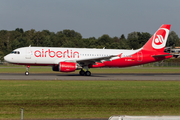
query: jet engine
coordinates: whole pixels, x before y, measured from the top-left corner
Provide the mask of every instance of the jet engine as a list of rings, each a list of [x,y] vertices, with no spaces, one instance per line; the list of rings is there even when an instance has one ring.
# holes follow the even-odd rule
[[[72,72],[79,68],[77,63],[71,62],[60,62],[59,65],[55,66],[52,67],[53,72],[54,71],[67,72]]]

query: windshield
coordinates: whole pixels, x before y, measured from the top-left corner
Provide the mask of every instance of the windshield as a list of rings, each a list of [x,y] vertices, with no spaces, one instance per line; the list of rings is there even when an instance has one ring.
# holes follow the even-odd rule
[[[12,51],[11,54],[20,54],[20,52],[18,51]]]

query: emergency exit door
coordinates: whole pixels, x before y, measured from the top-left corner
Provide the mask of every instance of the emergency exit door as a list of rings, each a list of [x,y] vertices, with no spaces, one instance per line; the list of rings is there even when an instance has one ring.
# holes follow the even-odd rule
[[[138,62],[142,62],[143,58],[143,55],[141,51],[137,53],[137,60]]]

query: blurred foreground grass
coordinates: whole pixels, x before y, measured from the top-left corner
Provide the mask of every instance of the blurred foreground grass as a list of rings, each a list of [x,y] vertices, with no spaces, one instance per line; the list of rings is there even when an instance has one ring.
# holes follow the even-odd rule
[[[24,108],[24,119],[34,118],[38,119],[59,118],[107,118],[113,115],[180,115],[180,81],[13,81],[6,81],[0,80],[0,119],[20,119],[20,112],[21,108]]]

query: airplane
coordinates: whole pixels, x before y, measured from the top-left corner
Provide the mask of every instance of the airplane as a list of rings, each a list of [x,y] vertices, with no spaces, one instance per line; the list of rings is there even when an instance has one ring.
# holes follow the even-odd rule
[[[24,75],[29,75],[29,67],[32,66],[52,66],[52,70],[54,71],[65,72],[73,72],[76,70],[80,70],[79,73],[81,75],[91,76],[91,72],[89,70],[90,68],[107,67],[124,67],[135,66],[153,62],[155,62],[170,58],[173,56],[169,53],[164,52],[164,51],[168,36],[171,25],[169,24],[163,24],[147,42],[144,46],[136,50],[131,50],[113,49],[109,49],[79,48],[73,48],[51,47],[30,47],[32,46],[26,47],[18,48],[14,50],[9,54],[4,57],[4,60],[12,64],[22,65],[26,65],[27,66],[27,70]]]

